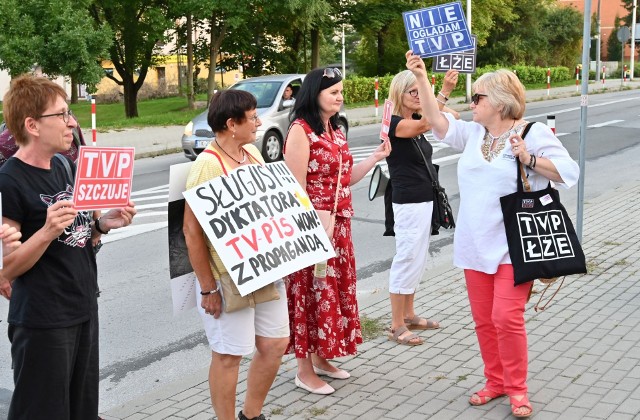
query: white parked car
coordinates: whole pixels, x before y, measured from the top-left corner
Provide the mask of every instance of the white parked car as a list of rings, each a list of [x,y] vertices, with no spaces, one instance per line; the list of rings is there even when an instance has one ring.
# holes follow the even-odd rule
[[[305,75],[301,74],[287,74],[256,77],[242,80],[229,88],[251,92],[257,98],[257,112],[262,124],[257,133],[255,145],[261,152],[266,162],[272,162],[282,159],[283,141],[288,131],[290,123],[290,112],[295,100],[283,100],[282,97],[285,89],[288,85],[292,85],[294,98],[299,90]],[[182,139],[182,147],[187,158],[195,160],[198,154],[203,151],[215,136],[207,122],[207,110],[197,116],[186,125]],[[340,127],[346,136],[348,129],[348,121],[345,111],[341,110],[339,120]]]

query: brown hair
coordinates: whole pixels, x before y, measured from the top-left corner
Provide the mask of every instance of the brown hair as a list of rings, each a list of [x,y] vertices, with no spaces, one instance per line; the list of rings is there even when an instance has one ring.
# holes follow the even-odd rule
[[[243,123],[246,119],[245,112],[256,109],[257,105],[257,101],[253,94],[245,91],[233,89],[216,92],[211,99],[207,119],[208,123],[214,133],[224,132],[227,128],[226,122],[230,118],[239,123]]]
[[[25,126],[25,120],[29,117],[36,119],[50,106],[56,101],[57,97],[61,97],[66,100],[67,96],[65,90],[60,86],[46,78],[29,75],[24,75],[13,79],[8,90],[3,99],[3,108],[4,118],[8,129],[14,135],[17,146],[24,146],[28,144],[29,140],[26,133]]]

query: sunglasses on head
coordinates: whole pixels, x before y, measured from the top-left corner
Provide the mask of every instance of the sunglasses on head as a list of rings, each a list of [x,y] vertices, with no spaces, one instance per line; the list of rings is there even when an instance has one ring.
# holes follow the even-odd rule
[[[332,79],[336,77],[342,77],[342,74],[339,69],[335,68],[325,68],[323,73],[323,77],[328,77],[326,78]]]
[[[478,105],[481,97],[485,97],[489,96],[486,94],[482,94],[476,93],[471,96],[471,101],[476,105]]]

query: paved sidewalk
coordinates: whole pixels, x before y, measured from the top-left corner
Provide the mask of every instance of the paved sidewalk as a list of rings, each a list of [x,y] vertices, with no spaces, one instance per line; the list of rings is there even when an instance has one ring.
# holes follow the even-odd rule
[[[535,410],[534,419],[640,419],[640,247],[637,237],[640,220],[640,179],[636,176],[627,184],[585,204],[583,241],[590,274],[570,277],[550,307],[544,312],[537,313],[532,310],[538,295],[533,296],[525,315],[529,334],[529,395]],[[503,397],[482,407],[471,407],[467,401],[472,392],[483,386],[482,366],[468,305],[462,271],[446,264],[426,272],[416,297],[416,306],[418,313],[440,320],[444,328],[436,331],[420,332],[426,339],[425,345],[414,347],[396,345],[382,335],[361,345],[357,356],[339,359],[339,365],[353,374],[349,380],[332,380],[330,384],[338,390],[331,396],[313,395],[294,387],[295,359],[287,355],[266,401],[263,413],[270,419],[307,418],[334,419],[398,419],[406,417],[441,419],[498,419],[511,418],[508,400]],[[102,414],[105,419],[210,419],[214,416],[210,405],[206,368],[198,374]],[[388,293],[381,294],[360,310],[368,318],[379,318],[385,326],[390,323]],[[249,363],[246,359],[242,365],[236,406],[241,408],[246,388],[246,370]]]

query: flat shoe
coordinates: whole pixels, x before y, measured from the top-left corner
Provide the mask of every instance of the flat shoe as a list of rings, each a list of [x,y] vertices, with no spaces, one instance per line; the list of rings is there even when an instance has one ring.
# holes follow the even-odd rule
[[[328,376],[329,377],[335,379],[346,379],[350,378],[350,374],[346,371],[341,369],[338,370],[333,372],[324,370],[315,366],[313,366],[314,372],[318,375]]]
[[[494,399],[506,395],[500,392],[490,390],[484,387],[482,390],[475,392],[469,400],[469,403],[474,406],[479,406],[484,405]],[[474,396],[478,396],[478,401],[474,401]]]
[[[333,393],[336,390],[328,384],[326,384],[319,388],[313,389],[305,384],[300,380],[296,373],[295,380],[295,385],[313,394],[324,395],[328,395]]]
[[[429,319],[422,318],[416,315],[412,318],[405,318],[404,321],[406,325],[409,330],[426,330],[439,329],[440,327],[438,321],[429,320]],[[426,325],[420,324],[423,319],[426,321]]]
[[[511,411],[513,416],[519,418],[526,418],[530,417],[533,413],[533,409],[531,404],[526,395],[523,395],[520,400],[516,399],[515,396],[510,396]],[[526,414],[515,413],[515,411],[522,408],[526,408],[530,411]]]

